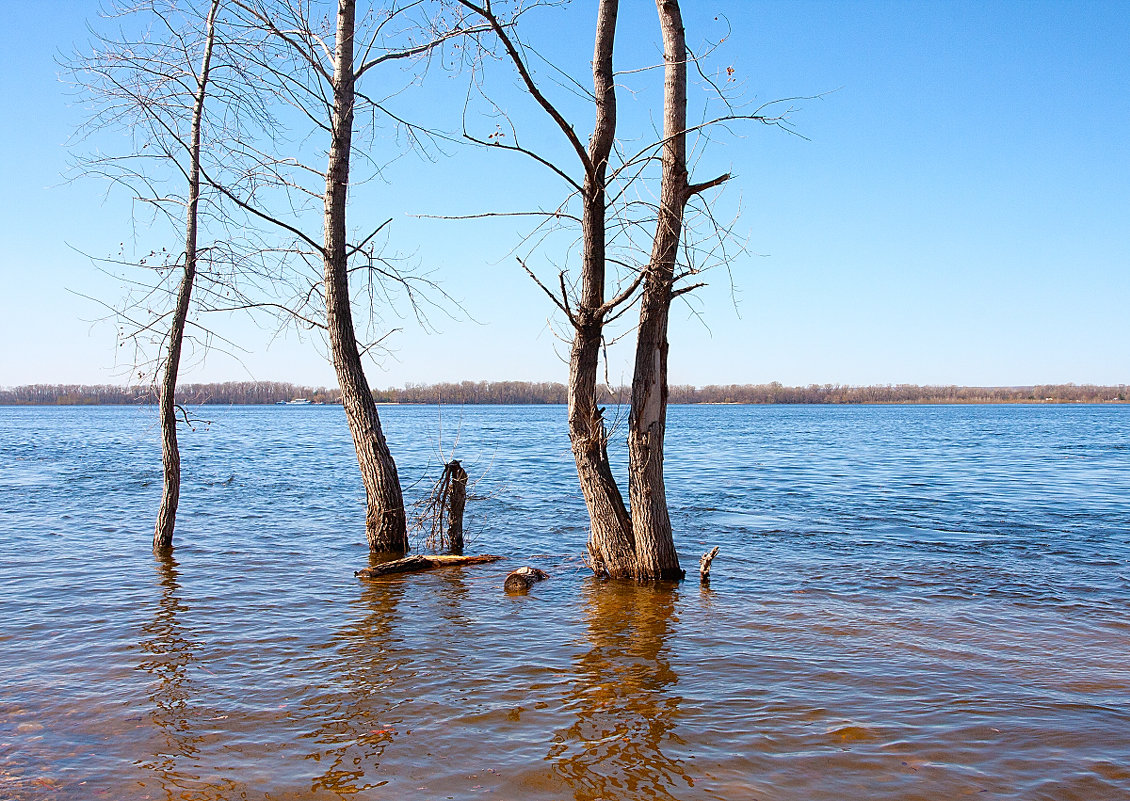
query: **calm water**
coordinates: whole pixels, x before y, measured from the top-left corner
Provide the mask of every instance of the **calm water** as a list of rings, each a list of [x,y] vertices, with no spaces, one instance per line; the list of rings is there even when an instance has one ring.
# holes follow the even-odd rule
[[[672,409],[667,476],[683,566],[720,544],[712,586],[624,586],[595,582],[581,565],[586,523],[559,407],[388,407],[381,410],[409,497],[418,499],[452,444],[478,483],[467,513],[475,551],[509,554],[507,562],[370,582],[352,576],[369,562],[363,536],[363,495],[340,407],[204,408],[212,424],[184,436],[186,477],[175,558],[160,562],[147,550],[161,481],[152,408],[0,409],[0,798],[101,799],[789,799],[1130,799],[1130,407],[946,407],[693,407]],[[500,590],[505,572],[524,563],[553,575],[524,598]]]

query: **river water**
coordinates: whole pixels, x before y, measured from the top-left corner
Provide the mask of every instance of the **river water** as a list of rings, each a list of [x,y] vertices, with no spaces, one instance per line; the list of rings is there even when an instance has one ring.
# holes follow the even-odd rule
[[[640,586],[596,582],[582,564],[586,522],[559,407],[383,407],[383,418],[409,500],[421,497],[453,446],[476,482],[468,508],[469,552],[505,553],[506,562],[374,581],[353,577],[369,561],[363,533],[363,496],[341,407],[203,407],[198,414],[212,422],[183,435],[185,481],[174,557],[159,561],[148,549],[161,480],[154,410],[143,408],[0,408],[0,798],[11,799],[674,799],[1128,799],[1130,790],[1130,406],[674,407],[669,427],[668,491],[681,559],[693,576],[700,553],[719,544],[711,584]],[[527,596],[505,596],[500,586],[505,572],[527,563],[552,574]]]

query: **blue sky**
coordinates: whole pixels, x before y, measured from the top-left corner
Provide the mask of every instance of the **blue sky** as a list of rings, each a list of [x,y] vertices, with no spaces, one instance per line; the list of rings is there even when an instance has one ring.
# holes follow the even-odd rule
[[[766,128],[747,128],[712,151],[699,177],[730,167],[737,176],[719,204],[743,209],[738,225],[751,253],[730,264],[736,288],[717,270],[691,306],[677,305],[672,321],[671,376],[675,383],[942,383],[1007,385],[1049,382],[1130,382],[1130,8],[1120,3],[697,2],[684,4],[691,43],[721,31],[716,15],[727,17],[733,31],[714,63],[733,67],[749,98],[823,95],[799,104],[793,120],[803,139]],[[0,383],[123,383],[130,374],[99,307],[81,295],[115,300],[121,292],[78,251],[107,254],[134,236],[129,201],[93,180],[64,183],[68,137],[82,117],[58,79],[57,56],[81,44],[98,4],[78,1],[13,5],[0,35],[10,65],[0,76],[5,112],[0,120],[3,178],[0,194]],[[351,213],[357,225],[394,216],[392,243],[430,268],[468,312],[463,319],[437,319],[438,335],[405,322],[388,355],[368,370],[374,386],[453,380],[564,380],[563,348],[546,325],[552,309],[508,254],[521,232],[518,222],[440,223],[409,216],[556,204],[562,183],[518,157],[467,150],[434,162],[403,159],[387,183],[357,193]],[[321,385],[335,382],[318,344],[241,323],[217,323],[247,348],[238,361],[217,353],[194,361],[182,381],[281,379]],[[529,33],[583,79],[591,51],[592,1],[579,0]],[[655,62],[651,3],[624,3],[618,68]],[[660,76],[654,73],[631,79],[639,94],[620,93],[626,136],[644,134]],[[552,149],[559,145],[530,105],[501,83],[497,91],[532,143]],[[630,341],[613,350],[609,371],[612,381],[630,380]],[[438,74],[438,96],[458,96],[458,79]],[[592,115],[581,111],[576,124],[585,137]],[[552,254],[543,254],[538,268],[548,272]]]

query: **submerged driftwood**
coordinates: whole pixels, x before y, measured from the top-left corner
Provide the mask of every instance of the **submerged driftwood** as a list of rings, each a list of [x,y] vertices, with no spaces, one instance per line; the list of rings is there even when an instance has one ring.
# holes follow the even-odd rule
[[[505,558],[497,555],[475,555],[471,556],[451,555],[415,555],[360,570],[355,572],[355,576],[363,578],[370,578],[403,573],[423,571],[441,567],[471,565],[487,563]]]
[[[525,593],[536,583],[548,578],[548,574],[541,570],[536,568],[525,566],[512,571],[506,578],[504,582],[504,590],[509,593]]]
[[[719,547],[715,546],[712,550],[703,555],[700,560],[700,582],[704,584],[709,582],[711,563],[719,551]]]

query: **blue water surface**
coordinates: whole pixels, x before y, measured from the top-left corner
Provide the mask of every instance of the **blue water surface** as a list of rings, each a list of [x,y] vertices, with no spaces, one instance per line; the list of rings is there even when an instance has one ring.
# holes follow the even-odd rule
[[[666,461],[667,492],[681,560],[693,576],[700,553],[719,545],[711,586],[625,586],[594,581],[582,562],[588,523],[569,451],[564,407],[385,406],[380,412],[410,505],[425,497],[446,458],[462,458],[474,484],[467,514],[471,551],[505,554],[505,563],[374,582],[353,578],[368,563],[362,490],[343,411],[336,406],[200,407],[194,431],[182,430],[184,481],[174,557],[160,561],[148,550],[161,482],[156,411],[145,407],[0,408],[0,798],[748,798],[789,799],[1001,797],[1130,799],[1130,406],[1048,405],[994,406],[673,406]],[[544,567],[553,578],[519,599],[501,593],[501,576],[521,563]],[[626,488],[622,424],[613,436],[614,469]]]

